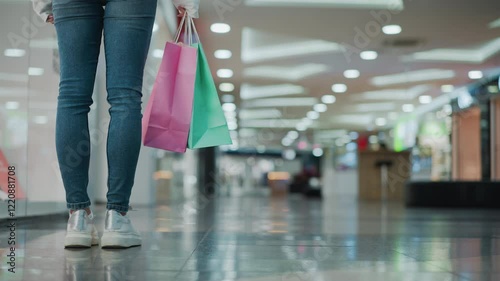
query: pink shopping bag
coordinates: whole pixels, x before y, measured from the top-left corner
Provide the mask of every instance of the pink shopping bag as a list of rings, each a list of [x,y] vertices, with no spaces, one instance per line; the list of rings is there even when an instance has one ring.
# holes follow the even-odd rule
[[[193,101],[197,64],[197,49],[188,45],[181,45],[167,41],[159,72],[156,78],[151,96],[143,115],[142,126],[143,142],[145,146],[153,147],[176,152],[185,152],[186,150],[192,115]]]

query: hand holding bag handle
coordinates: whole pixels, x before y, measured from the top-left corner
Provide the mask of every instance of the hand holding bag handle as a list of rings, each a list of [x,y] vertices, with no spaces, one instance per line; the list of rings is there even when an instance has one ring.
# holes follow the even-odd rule
[[[198,9],[199,11],[200,0],[172,0],[173,4],[177,7],[175,8],[183,7],[186,11],[187,14],[189,14],[189,16],[194,18],[198,18],[199,16]]]

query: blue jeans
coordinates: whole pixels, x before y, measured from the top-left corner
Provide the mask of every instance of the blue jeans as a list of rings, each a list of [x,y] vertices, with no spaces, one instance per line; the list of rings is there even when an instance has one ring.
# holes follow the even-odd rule
[[[141,105],[143,76],[158,0],[53,0],[53,11],[59,46],[60,62],[60,87],[58,99],[56,127],[56,147],[59,164],[66,193],[67,208],[72,209],[81,209],[91,206],[87,191],[89,180],[89,167],[91,147],[88,120],[88,114],[90,110],[102,35],[104,30],[104,41],[106,64],[106,84],[110,118],[107,140],[108,177],[107,208],[127,213],[141,144]]]

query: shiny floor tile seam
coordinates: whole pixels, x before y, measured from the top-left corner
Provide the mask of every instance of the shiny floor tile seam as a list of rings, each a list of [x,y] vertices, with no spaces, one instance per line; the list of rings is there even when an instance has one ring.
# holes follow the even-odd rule
[[[212,231],[213,230],[213,226],[211,226],[205,233],[201,239],[200,239],[195,247],[192,251],[190,255],[186,259],[180,268],[178,272],[174,278],[174,280],[178,280],[177,279],[184,269],[193,255],[197,250],[203,242],[209,235]]]
[[[415,260],[417,262],[421,262],[427,265],[427,266],[439,269],[440,272],[445,272],[450,274],[461,279],[458,280],[469,281],[475,281],[477,280],[473,279],[470,278],[466,276],[468,275],[453,270],[449,270],[446,268],[442,266],[437,265],[430,260],[421,260],[416,257],[402,252],[398,250],[392,250],[400,254],[408,257]]]

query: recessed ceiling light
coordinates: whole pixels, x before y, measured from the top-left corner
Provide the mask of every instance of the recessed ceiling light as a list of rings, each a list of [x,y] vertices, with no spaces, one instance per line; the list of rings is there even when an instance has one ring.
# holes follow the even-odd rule
[[[318,119],[319,117],[319,113],[315,111],[309,111],[307,114],[307,118],[311,119],[312,120]]]
[[[397,25],[386,25],[385,27],[384,25],[382,29],[383,33],[384,33],[388,35],[393,35],[401,33],[402,29],[401,26]]]
[[[483,75],[482,71],[476,70],[472,70],[474,71],[469,71],[468,75],[470,79],[480,79],[484,76]]]
[[[234,84],[230,83],[221,83],[219,86],[220,91],[225,92],[232,92],[235,88]]]
[[[419,97],[419,102],[422,104],[428,104],[432,102],[432,96],[428,95],[423,95]]]
[[[445,93],[449,93],[453,91],[454,90],[454,86],[449,84],[445,84],[447,85],[442,85],[441,87],[441,91]]]
[[[158,58],[162,58],[164,53],[164,50],[160,49],[154,49],[152,53],[153,57]]]
[[[360,53],[360,57],[364,60],[374,60],[378,57],[378,53],[374,51],[364,51]]]
[[[228,119],[236,119],[236,115],[237,115],[235,111],[225,111],[224,114],[227,120]]]
[[[324,95],[321,99],[322,102],[326,104],[332,104],[336,102],[336,97],[332,95]]]
[[[233,95],[227,94],[226,94],[222,96],[222,101],[225,103],[230,103],[234,102],[234,98],[235,99]]]
[[[415,108],[413,104],[404,104],[402,107],[403,112],[409,113],[414,111]]]
[[[228,33],[231,29],[231,28],[228,24],[224,23],[213,23],[210,28],[212,32],[217,33]]]
[[[332,91],[336,93],[345,93],[347,90],[347,86],[344,84],[333,84],[332,87]]]
[[[227,125],[229,130],[234,130],[238,129],[238,126],[236,122],[228,122]]]
[[[29,75],[32,76],[40,76],[44,74],[44,69],[42,68],[33,67],[29,67],[28,72]]]
[[[230,69],[219,69],[217,72],[217,76],[220,78],[231,78],[233,75],[233,71]]]
[[[20,49],[13,48],[9,49],[5,49],[4,51],[4,55],[7,57],[23,57],[26,53],[27,52],[23,49]]]
[[[306,131],[307,129],[307,125],[303,123],[300,123],[296,125],[296,130],[299,131]]]
[[[375,120],[375,124],[378,126],[385,126],[387,124],[387,120],[384,118],[378,118]]]
[[[233,103],[224,103],[222,106],[223,110],[226,111],[235,111],[236,109],[236,105]]]
[[[5,103],[5,108],[8,110],[15,110],[19,108],[19,102],[14,101],[10,101]]]
[[[228,59],[232,57],[232,52],[230,50],[220,49],[221,50],[217,50],[214,52],[214,56],[218,59]]]
[[[289,145],[293,144],[293,140],[289,138],[286,138],[286,137],[282,139],[282,145],[285,146],[291,146]]]
[[[327,110],[327,106],[324,104],[317,104],[313,106],[314,111],[319,112],[326,112]]]
[[[354,69],[352,69],[344,71],[344,77],[351,79],[354,79],[359,77],[360,76],[360,72],[358,70]]]
[[[287,137],[293,140],[297,139],[299,137],[299,133],[296,131],[290,131],[287,133]]]

